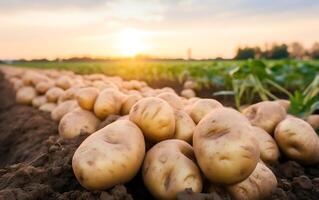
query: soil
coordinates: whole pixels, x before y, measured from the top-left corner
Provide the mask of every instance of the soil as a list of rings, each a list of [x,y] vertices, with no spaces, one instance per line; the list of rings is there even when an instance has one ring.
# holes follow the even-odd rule
[[[100,199],[106,200],[153,199],[143,184],[142,178],[140,173],[130,182],[124,185],[118,185],[109,190],[103,191],[87,191],[78,183],[73,173],[71,165],[71,160],[74,152],[78,146],[86,137],[82,136],[74,139],[63,139],[58,136],[57,123],[51,120],[49,114],[40,111],[31,107],[20,105],[14,103],[15,96],[10,84],[4,80],[2,74],[0,74],[0,200],[4,200],[24,199],[28,200],[45,199],[45,200]],[[305,167],[293,161],[286,160],[283,157],[279,164],[271,168],[277,177],[279,183],[277,188],[268,199],[319,199],[319,166]],[[188,189],[178,194],[178,199],[183,200],[195,199],[202,200],[221,200],[230,199],[228,195],[223,195],[218,192],[195,194]]]

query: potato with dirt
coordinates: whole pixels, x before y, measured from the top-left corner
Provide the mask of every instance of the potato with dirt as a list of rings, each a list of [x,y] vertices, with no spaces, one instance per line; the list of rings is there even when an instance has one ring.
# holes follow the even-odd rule
[[[142,100],[142,96],[138,94],[131,94],[127,96],[124,101],[121,108],[121,114],[124,115],[128,115],[130,111],[134,104],[140,100],[141,98]]]
[[[203,118],[196,127],[193,136],[193,148],[199,165],[204,174],[212,183],[227,184],[232,184],[244,180],[252,173],[256,166],[259,159],[260,153],[259,147],[256,139],[252,136],[253,130],[248,120],[242,114],[235,110],[230,108],[216,108]]]
[[[78,108],[64,115],[61,119],[58,128],[60,136],[67,139],[76,137],[77,136],[85,134],[91,134],[96,131],[98,127],[101,122],[93,113],[86,110],[80,109],[82,108]]]
[[[76,99],[80,107],[86,110],[93,110],[95,101],[97,97],[99,94],[99,89],[92,87],[85,87],[87,88],[83,88],[79,89],[77,93],[76,94]]]
[[[140,129],[135,124],[128,120],[119,120],[90,135],[88,138],[83,141],[74,154],[72,161],[72,167],[75,175],[80,184],[87,189],[92,190],[103,190],[108,189],[116,185],[125,183],[131,180],[138,172],[142,164],[145,153],[145,144],[143,135]]]
[[[303,164],[315,164],[319,162],[319,140],[318,136],[312,127],[308,123],[301,119],[293,117],[290,117],[280,122],[276,128],[274,136],[276,141],[278,145],[282,151],[286,156]]]
[[[52,110],[51,114],[51,118],[55,121],[60,121],[63,116],[69,112],[78,108],[79,108],[79,106],[76,100],[67,100],[69,101],[65,101],[56,106],[56,108]]]
[[[112,114],[119,114],[123,102],[125,98],[123,94],[119,91],[114,89],[106,89],[99,93],[94,104],[94,112],[100,119],[104,119],[108,116]]]
[[[153,97],[148,97],[140,100],[133,106],[129,114],[129,119],[133,122],[138,125],[143,132],[147,140],[154,142],[158,142],[167,139],[173,138],[175,129],[175,117],[173,108],[165,101],[159,98]]]
[[[196,101],[195,101],[190,110],[190,115],[193,120],[197,125],[201,119],[207,114],[213,110],[217,108],[219,108],[223,107],[223,105],[217,101],[213,99],[200,99]]]
[[[250,176],[246,179],[238,183],[232,185],[226,186],[227,191],[228,191],[234,200],[261,200],[269,197],[274,190],[276,189],[277,185],[277,181],[276,177],[271,170],[267,167],[263,163],[259,162],[254,170]]]
[[[146,155],[143,165],[142,172],[144,183],[153,196],[158,199],[176,199],[176,194],[183,191],[187,188],[191,188],[195,192],[201,192],[203,184],[199,168],[197,167],[192,146],[184,141],[175,139],[170,139],[158,143],[149,150]]]
[[[196,125],[192,119],[185,111],[181,110],[175,110],[175,129],[174,138],[177,139],[183,140],[189,143],[190,144],[192,144],[193,135]]]
[[[20,104],[30,105],[32,104],[32,100],[37,96],[37,92],[36,91],[33,87],[29,86],[23,86],[17,90],[16,97],[16,102]]]
[[[275,102],[265,101],[264,101],[252,105],[243,110],[242,112],[249,120],[253,126],[256,126],[262,128],[270,134],[273,135],[274,130],[277,125],[280,121],[284,120],[287,114],[285,109],[279,104]]]

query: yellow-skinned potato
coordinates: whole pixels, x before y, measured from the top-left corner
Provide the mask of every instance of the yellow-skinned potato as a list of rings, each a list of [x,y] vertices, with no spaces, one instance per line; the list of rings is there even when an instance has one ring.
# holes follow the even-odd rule
[[[141,98],[142,100],[142,96],[138,94],[130,94],[132,95],[128,95],[126,99],[125,99],[121,108],[121,113],[122,115],[126,115],[129,114],[130,111],[134,104],[140,100]]]
[[[57,106],[56,103],[49,102],[42,104],[39,108],[39,110],[46,112],[52,112],[56,107]]]
[[[228,186],[226,186],[227,191],[229,192],[234,200],[261,200],[266,198],[270,196],[273,190],[275,190],[277,186],[277,180],[275,176],[271,170],[265,165],[260,162],[259,162],[256,167],[255,169],[249,177],[241,182]]]
[[[24,86],[20,88],[17,91],[16,95],[16,99],[17,103],[22,104],[29,105],[31,104],[33,99],[37,96],[37,92],[36,91],[33,87],[29,86]]]
[[[85,110],[78,108],[66,114],[61,118],[58,129],[59,129],[59,134],[64,138],[73,138],[80,135],[85,134],[90,134],[96,131],[100,123],[100,120],[92,113],[86,110]]]
[[[196,97],[196,92],[195,94],[194,90],[190,89],[183,89],[180,94],[181,96],[187,98],[191,98]]]
[[[65,92],[61,95],[60,96],[58,100],[58,104],[59,103],[69,100],[75,100],[76,98],[77,93],[81,88],[77,86],[73,86],[75,87],[71,87],[64,91]]]
[[[249,120],[253,126],[256,126],[262,128],[270,134],[273,135],[273,132],[277,124],[281,121],[286,118],[286,112],[284,108],[279,104],[275,102],[266,101],[262,101],[264,102],[257,103],[250,106],[243,110],[242,112]]]
[[[64,90],[58,87],[53,87],[49,89],[45,94],[46,98],[47,98],[48,102],[57,102],[58,99],[60,99],[58,98],[64,94]]]
[[[274,164],[278,162],[278,159],[280,155],[279,149],[276,142],[266,131],[261,128],[257,127],[253,127],[253,132],[254,136],[258,142],[259,147],[260,151],[260,157],[262,161],[268,164]]]
[[[191,144],[192,144],[193,135],[196,125],[190,116],[184,111],[180,110],[176,110],[175,113],[175,121],[176,119],[175,126],[175,131],[174,138],[178,139],[183,140]]]
[[[119,114],[122,104],[123,100],[124,101],[122,93],[116,90],[112,89],[106,89],[101,92],[100,93],[96,99],[94,106],[94,113],[101,119],[103,119],[112,114]]]
[[[128,120],[119,120],[103,128],[91,135],[86,139],[83,142],[78,148],[75,153],[72,160],[72,166],[75,176],[82,186],[90,190],[102,190],[110,188],[118,184],[122,184],[128,182],[136,175],[142,164],[145,153],[145,144],[143,135],[140,129],[133,123]]]
[[[174,136],[175,124],[175,118],[173,109],[168,103],[161,99],[154,97],[147,97],[149,98],[144,98],[138,101],[132,108],[129,114],[129,119],[139,126],[143,132],[147,140],[154,142],[159,142],[159,141],[171,138]]]
[[[191,188],[195,192],[201,192],[202,188],[202,180],[200,172],[196,164],[194,156],[193,149],[189,144],[184,141],[175,139],[169,139],[161,142],[152,147],[147,153],[144,161],[142,171],[144,183],[153,196],[159,199],[166,199],[164,200],[176,199],[177,192],[182,192],[187,188]]]
[[[35,87],[36,91],[41,94],[45,94],[50,88],[54,87],[54,83],[51,81],[44,81],[37,83]]]
[[[287,111],[288,111],[290,107],[290,103],[291,104],[289,100],[283,99],[280,99],[273,101],[277,103],[280,105]]]
[[[35,96],[37,97],[33,98],[32,102],[32,106],[36,108],[38,108],[42,105],[48,102],[47,101],[47,100],[45,96]]]
[[[72,82],[70,78],[66,76],[62,76],[56,80],[55,85],[58,87],[64,89],[62,90],[66,90],[72,86]]]
[[[306,119],[306,120],[313,128],[314,129],[319,129],[319,114],[315,114],[308,116]]]
[[[163,93],[162,93],[158,95],[157,96],[157,97],[162,99],[168,103],[175,109],[182,109],[183,103],[180,97],[174,93],[170,92],[165,92]]]
[[[290,158],[298,161],[303,164],[313,164],[319,162],[319,139],[316,133],[312,127],[306,122],[300,119],[291,117],[284,120],[280,122],[276,128],[274,136],[277,143],[280,148],[285,155]]]
[[[73,100],[68,100],[63,102],[58,105],[57,106],[54,110],[52,110],[51,114],[51,118],[55,121],[60,121],[63,116],[69,112],[70,112],[75,109],[79,107],[77,101]]]
[[[217,108],[219,108],[223,107],[222,104],[217,101],[213,99],[200,99],[196,101],[195,101],[191,108],[190,113],[190,115],[193,120],[196,124],[207,114],[213,110]]]
[[[242,114],[231,108],[216,108],[202,119],[196,127],[193,136],[193,147],[199,165],[204,174],[212,183],[231,184],[244,180],[250,175],[256,166],[260,155],[259,147],[256,140],[252,135],[252,127],[247,119]]]
[[[85,109],[86,110],[93,110],[95,101],[97,97],[99,94],[99,90],[97,88],[91,87],[86,87],[88,88],[83,88],[78,91],[76,95],[76,97],[77,101],[81,108]]]

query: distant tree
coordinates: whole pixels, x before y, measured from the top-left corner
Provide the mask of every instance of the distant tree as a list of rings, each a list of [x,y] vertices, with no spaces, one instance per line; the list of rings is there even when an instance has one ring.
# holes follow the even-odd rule
[[[250,47],[246,47],[244,48],[238,48],[237,53],[234,59],[241,60],[255,58],[256,56],[256,50],[258,49]]]
[[[310,54],[310,56],[314,59],[319,59],[319,43],[317,42],[315,43],[314,43],[309,54]]]
[[[289,57],[288,46],[286,44],[276,45],[277,44],[273,45],[269,52],[267,54],[268,58],[271,59],[282,59],[287,58]]]
[[[292,43],[289,47],[289,51],[290,57],[294,58],[301,59],[304,57],[306,52],[303,46],[298,42],[296,42]]]

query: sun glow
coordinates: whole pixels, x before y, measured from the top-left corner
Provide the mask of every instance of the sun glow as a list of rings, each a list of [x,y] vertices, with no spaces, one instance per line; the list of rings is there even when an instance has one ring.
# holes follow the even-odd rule
[[[125,56],[134,56],[141,53],[145,52],[146,48],[145,44],[143,40],[145,35],[143,32],[133,29],[126,29],[119,34],[119,47],[122,55]]]

